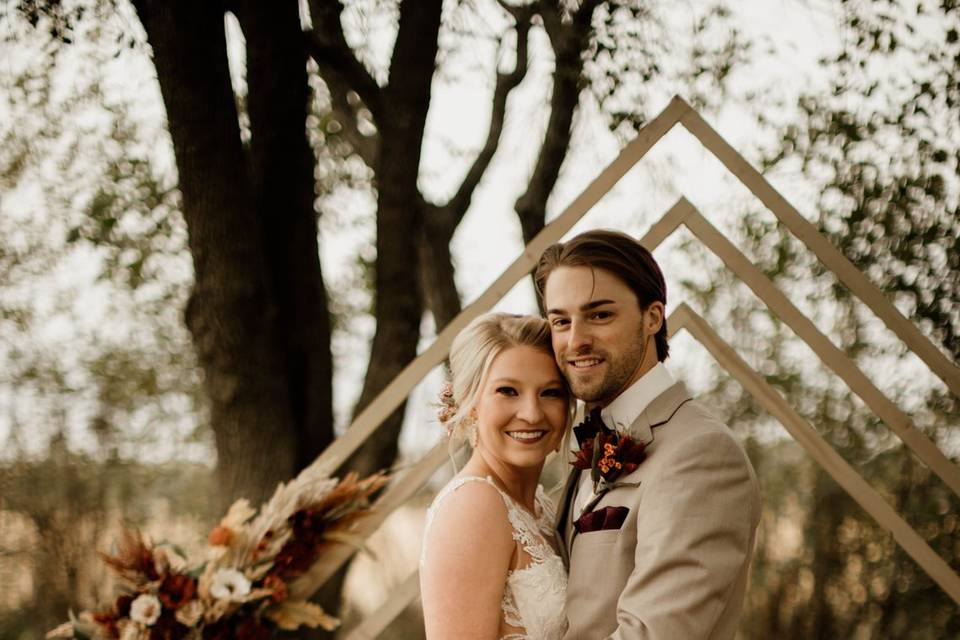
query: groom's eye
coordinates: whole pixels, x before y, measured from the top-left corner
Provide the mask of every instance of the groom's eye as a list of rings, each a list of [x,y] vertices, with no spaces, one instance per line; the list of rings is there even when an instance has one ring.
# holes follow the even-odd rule
[[[551,322],[551,326],[556,327],[561,327],[565,326],[569,324],[569,320],[565,318],[554,318]]]
[[[599,320],[603,320],[608,319],[612,317],[613,313],[608,311],[598,311],[593,314],[593,318]]]

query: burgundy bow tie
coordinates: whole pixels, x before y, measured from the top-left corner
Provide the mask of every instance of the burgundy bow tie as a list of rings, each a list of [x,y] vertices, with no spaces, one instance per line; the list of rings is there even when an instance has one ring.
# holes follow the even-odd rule
[[[613,431],[603,423],[601,416],[601,407],[594,407],[585,420],[573,428],[573,430],[579,446],[582,448],[584,442],[588,440],[593,440],[600,431],[607,432]]]

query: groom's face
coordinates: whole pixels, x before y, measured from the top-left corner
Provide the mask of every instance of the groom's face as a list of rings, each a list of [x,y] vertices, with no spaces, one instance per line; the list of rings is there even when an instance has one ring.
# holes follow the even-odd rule
[[[644,332],[644,322],[649,320],[641,310],[636,296],[623,280],[606,270],[584,266],[556,268],[549,276],[544,288],[544,304],[551,327],[553,347],[558,365],[576,396],[589,403],[608,404],[656,363],[656,350],[653,344],[653,332]]]

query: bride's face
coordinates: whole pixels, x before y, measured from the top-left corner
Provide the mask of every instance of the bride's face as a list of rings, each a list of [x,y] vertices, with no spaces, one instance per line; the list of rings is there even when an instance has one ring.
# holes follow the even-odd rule
[[[491,365],[476,405],[476,413],[479,442],[478,449],[503,463],[518,467],[529,467],[542,464],[547,455],[557,448],[567,425],[568,407],[568,392],[551,353],[532,347],[521,346],[508,349],[497,355]]]

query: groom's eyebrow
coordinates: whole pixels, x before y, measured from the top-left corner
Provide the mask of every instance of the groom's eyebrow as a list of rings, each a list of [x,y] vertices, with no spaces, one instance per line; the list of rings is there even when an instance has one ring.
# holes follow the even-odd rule
[[[615,304],[615,300],[604,299],[592,301],[580,307],[580,311],[587,311],[592,310],[598,307],[603,306],[610,304]]]
[[[616,301],[607,299],[601,299],[588,302],[580,307],[578,311],[589,311],[601,306],[612,304],[616,304]],[[562,309],[554,308],[547,310],[546,315],[565,315],[566,311]]]

